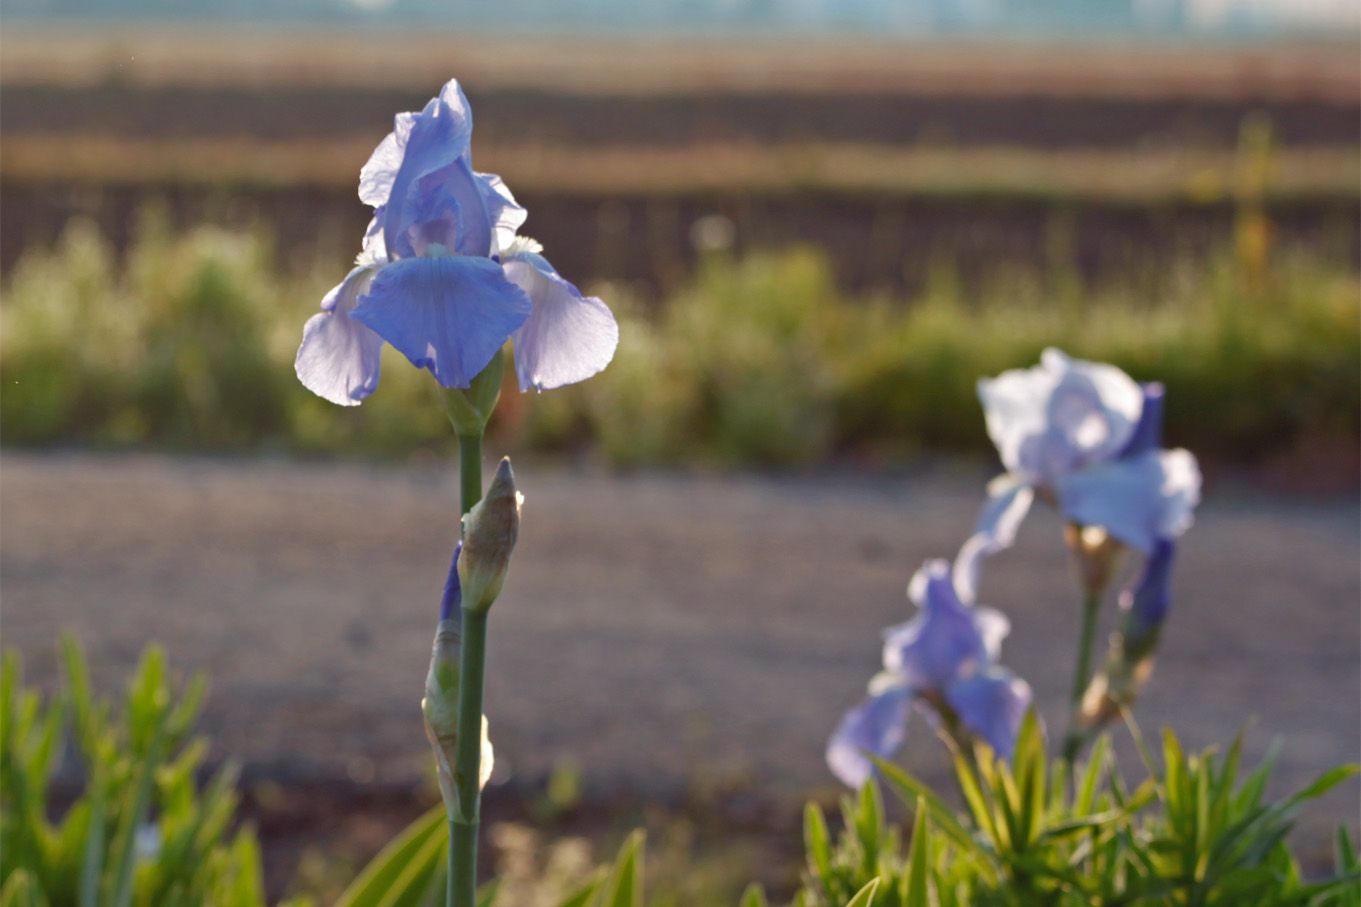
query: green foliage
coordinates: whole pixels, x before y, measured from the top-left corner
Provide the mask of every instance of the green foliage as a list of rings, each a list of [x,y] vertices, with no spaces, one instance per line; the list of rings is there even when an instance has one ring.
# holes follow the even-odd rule
[[[988,451],[974,390],[977,378],[1033,362],[1044,346],[1057,345],[1078,356],[1112,362],[1142,380],[1157,378],[1168,386],[1168,438],[1204,454],[1249,459],[1323,440],[1351,448],[1361,434],[1360,288],[1352,265],[1271,248],[1246,258],[1241,249],[1147,274],[1131,270],[1120,282],[1086,288],[1059,259],[1046,270],[973,275],[968,287],[945,265],[916,299],[853,298],[838,290],[825,256],[799,249],[735,261],[718,254],[705,259],[690,284],[654,310],[644,311],[619,290],[601,289],[621,319],[621,342],[612,366],[588,382],[540,396],[506,392],[491,431],[544,450],[594,444],[612,462],[625,465],[688,462],[801,466],[849,453],[888,462],[923,449]],[[256,449],[277,446],[299,451],[383,455],[450,446],[453,436],[432,380],[386,349],[381,390],[358,408],[338,408],[314,397],[293,380],[291,365],[303,324],[344,271],[343,261],[282,266],[270,260],[264,236],[205,228],[173,233],[154,212],[143,219],[122,267],[93,226],[75,221],[55,249],[29,251],[8,278],[0,311],[0,414],[6,443]]]
[[[0,904],[130,907],[134,905],[212,905],[216,907],[254,907],[265,904],[258,844],[249,829],[230,834],[237,802],[234,767],[219,770],[200,793],[195,779],[206,752],[206,742],[189,736],[206,687],[200,676],[177,694],[171,688],[165,654],[154,646],[147,650],[131,682],[121,716],[114,717],[112,704],[93,695],[83,654],[69,639],[62,648],[67,686],[63,695],[45,703],[38,691],[22,689],[18,655],[5,654],[0,688]],[[52,781],[69,747],[68,731],[85,769],[84,789],[57,823],[49,821]]]
[[[1272,760],[1245,774],[1240,769],[1241,741],[1235,741],[1225,753],[1185,754],[1173,733],[1165,731],[1161,767],[1144,751],[1149,777],[1131,790],[1115,766],[1107,736],[1099,739],[1086,763],[1074,767],[1047,760],[1039,727],[1032,717],[1024,724],[1010,765],[980,746],[974,754],[956,754],[956,779],[967,809],[961,814],[923,783],[893,765],[879,763],[884,780],[916,814],[912,853],[906,861],[898,856],[896,830],[884,827],[872,782],[853,804],[847,800],[845,829],[832,845],[818,809],[810,806],[806,834],[810,867],[798,904],[836,904],[841,894],[878,877],[883,885],[876,905],[925,902],[891,898],[899,890],[940,905],[1062,905],[1127,904],[1218,905],[1356,905],[1361,885],[1361,866],[1347,830],[1339,830],[1336,872],[1331,879],[1306,881],[1285,840],[1300,806],[1358,772],[1355,765],[1332,769],[1301,791],[1274,802],[1263,799]]]

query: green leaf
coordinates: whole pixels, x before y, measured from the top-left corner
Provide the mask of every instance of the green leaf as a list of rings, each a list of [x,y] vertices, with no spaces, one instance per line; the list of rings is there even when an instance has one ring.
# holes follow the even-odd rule
[[[912,832],[908,864],[903,893],[903,907],[930,907],[927,880],[929,870],[928,861],[927,806],[920,797],[917,802]]]
[[[880,759],[874,758],[874,763],[902,801],[909,806],[913,806],[919,797],[925,801],[934,826],[954,842],[970,853],[984,853],[968,830],[963,826],[950,808],[926,785],[909,775],[897,766]]]
[[[602,891],[601,907],[643,907],[643,884],[641,866],[645,836],[641,830],[636,830],[629,835],[621,848],[608,882]]]
[[[851,900],[847,903],[846,907],[870,907],[880,884],[880,879],[874,878],[869,881],[864,887],[857,892]]]
[[[768,907],[768,901],[762,887],[756,883],[752,883],[745,890],[739,903],[739,907]]]
[[[815,803],[807,803],[804,813],[804,836],[811,867],[819,879],[826,880],[831,876],[831,854],[828,831],[822,810]]]
[[[1090,751],[1089,756],[1076,796],[1072,812],[1078,816],[1087,815],[1092,811],[1101,773],[1106,764],[1110,747],[1110,735],[1102,734],[1096,740]]]
[[[386,896],[413,863],[428,858],[426,853],[432,841],[440,842],[446,834],[446,817],[442,806],[437,806],[413,822],[405,829],[375,857],[340,897],[335,907],[372,907],[387,903]]]

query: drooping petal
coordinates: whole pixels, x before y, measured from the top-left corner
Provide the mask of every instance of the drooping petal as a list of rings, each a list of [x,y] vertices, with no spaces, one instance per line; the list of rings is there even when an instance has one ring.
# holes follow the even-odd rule
[[[532,302],[533,312],[514,336],[516,370],[521,390],[555,388],[581,381],[603,370],[612,359],[618,343],[618,326],[609,308],[598,297],[584,297],[574,285],[560,277],[542,257],[533,253],[522,253],[504,264],[506,276],[524,291]]]
[[[527,219],[527,211],[518,203],[505,183],[498,175],[487,173],[475,173],[477,180],[484,199],[484,203],[494,230],[494,254],[506,255],[514,244],[517,232]]]
[[[1008,371],[994,379],[980,380],[978,388],[989,433],[1006,468],[1030,482],[1049,484],[1073,469],[1112,458],[1126,445],[1140,414],[1144,395],[1137,384],[1119,369],[1109,365],[1072,359],[1052,347],[1043,353],[1040,365],[1030,369]]]
[[[1192,524],[1194,508],[1199,501],[1201,477],[1194,455],[1182,449],[1167,451],[1149,451],[1133,457],[1096,465],[1064,477],[1057,487],[1059,508],[1067,519],[1083,525],[1100,526],[1122,543],[1148,553],[1159,538],[1177,538]]]
[[[871,775],[874,767],[868,755],[886,759],[900,748],[905,739],[908,709],[913,694],[903,685],[892,685],[872,692],[871,696],[843,716],[827,745],[826,761],[833,774],[846,785],[858,789]]]
[[[314,393],[335,404],[347,406],[357,405],[377,388],[380,375],[380,355],[383,339],[367,326],[351,317],[359,298],[372,281],[378,269],[362,266],[356,268],[322,300],[322,312],[309,319],[304,328],[303,338],[295,359],[295,371],[302,384]]]
[[[985,742],[1000,756],[1010,760],[1021,724],[1033,698],[1029,685],[1006,669],[995,665],[954,681],[945,690],[945,700],[955,712],[966,729]]]
[[[1144,401],[1139,421],[1125,446],[1118,456],[1122,458],[1137,456],[1161,448],[1165,391],[1162,384],[1154,382],[1143,385]]]
[[[400,260],[380,270],[352,315],[402,352],[415,366],[429,369],[443,387],[466,387],[531,313],[531,303],[521,290],[506,279],[500,266],[488,259],[462,256],[442,256]]]
[[[1021,523],[1031,507],[1034,497],[1034,488],[1017,477],[1006,474],[989,485],[990,498],[983,508],[973,534],[964,544],[956,557],[953,574],[955,588],[963,601],[974,602],[977,597],[982,563],[984,559],[1011,546]]]
[[[922,608],[912,620],[885,631],[883,662],[886,671],[901,676],[910,687],[919,690],[940,690],[954,678],[990,661],[989,643],[984,634],[984,623],[990,635],[1005,634],[999,615],[992,611],[980,619],[980,610],[963,603],[954,590],[948,563],[943,560],[933,560],[926,563],[914,576],[909,588],[909,596]]]

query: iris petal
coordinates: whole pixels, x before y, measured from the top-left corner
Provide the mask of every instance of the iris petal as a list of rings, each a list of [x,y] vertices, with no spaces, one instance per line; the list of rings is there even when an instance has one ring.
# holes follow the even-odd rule
[[[352,314],[404,354],[415,366],[429,369],[442,386],[466,388],[529,315],[532,307],[524,292],[506,279],[500,266],[488,259],[462,256],[443,256],[400,260],[382,268]]]
[[[973,734],[984,741],[1000,756],[1010,759],[1021,724],[1033,698],[1029,685],[1004,668],[991,667],[952,682],[945,690],[946,701],[959,717],[964,726]]]
[[[1138,384],[1114,366],[1072,359],[1057,349],[1045,350],[1040,365],[1030,369],[1012,370],[979,382],[978,392],[984,407],[987,429],[1006,468],[1031,482],[1050,484],[1069,471],[1113,458],[1128,442],[1142,409],[1143,393]]]
[[[406,112],[394,116],[394,130],[383,139],[360,170],[359,199],[374,208],[385,204],[389,197],[393,181],[400,167],[407,141],[418,114]]]
[[[357,267],[322,300],[322,312],[309,319],[304,328],[303,339],[295,358],[295,371],[302,384],[314,393],[335,404],[349,406],[357,405],[377,388],[380,375],[380,355],[383,339],[368,327],[351,317],[359,297],[370,284],[376,271],[373,267]]]
[[[504,254],[513,244],[519,229],[527,219],[527,211],[517,202],[504,182],[497,174],[475,173],[484,200],[484,204],[494,231],[494,252]]]
[[[414,194],[421,188],[418,184],[423,178],[446,169],[468,156],[471,131],[471,119],[464,100],[462,111],[450,106],[444,99],[448,86],[440,98],[432,99],[414,120],[404,147],[400,166],[392,178],[385,206],[384,240],[387,248],[395,251],[401,247],[401,235],[412,223],[408,208]],[[471,170],[465,159],[464,165],[471,180]],[[456,98],[463,97],[453,82]]]
[[[958,675],[990,661],[990,642],[1000,647],[1000,639],[1009,628],[1001,614],[988,610],[980,622],[980,611],[960,601],[953,588],[948,564],[941,559],[926,563],[915,575],[909,588],[909,593],[922,609],[912,620],[885,631],[883,662],[886,671],[899,675],[915,690],[940,690]]]
[[[1183,449],[1167,451],[1152,450],[1137,456],[1093,466],[1063,478],[1057,488],[1059,506],[1065,517],[1080,524],[1100,526],[1121,542],[1148,553],[1159,538],[1176,538],[1192,524],[1194,508],[1200,497],[1201,476],[1194,456]]]
[[[867,754],[887,759],[903,744],[906,734],[906,725],[911,693],[905,686],[895,686],[878,692],[844,715],[829,741],[826,751],[826,763],[837,778],[850,787],[860,787],[872,774],[874,767]]]
[[[966,601],[976,601],[982,560],[1013,545],[1020,524],[1030,509],[1034,498],[1034,489],[1014,476],[1002,476],[989,487],[990,497],[981,514],[972,536],[965,542],[955,560],[953,579],[958,594]]]
[[[583,296],[575,286],[562,278],[537,254],[523,253],[505,264],[506,276],[524,291],[532,302],[533,312],[514,336],[516,369],[521,390],[555,388],[581,381],[603,370],[612,359],[618,342],[618,325],[609,309],[600,298]]]

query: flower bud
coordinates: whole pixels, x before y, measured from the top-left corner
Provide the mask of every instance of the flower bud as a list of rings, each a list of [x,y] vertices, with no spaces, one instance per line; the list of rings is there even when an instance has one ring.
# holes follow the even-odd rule
[[[460,635],[457,620],[445,618],[439,622],[434,640],[431,659],[425,683],[425,694],[421,703],[427,735],[436,759],[440,788],[447,809],[452,816],[456,807],[456,794],[453,782],[453,767],[456,753],[458,699],[460,664]]]
[[[462,590],[462,609],[471,612],[485,612],[499,594],[504,583],[509,561],[518,536],[520,509],[523,498],[516,489],[514,477],[509,458],[501,461],[485,496],[463,519],[463,550],[458,562],[458,572]]]

